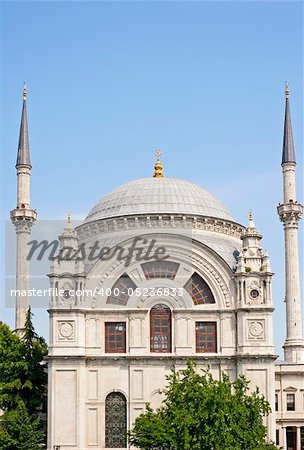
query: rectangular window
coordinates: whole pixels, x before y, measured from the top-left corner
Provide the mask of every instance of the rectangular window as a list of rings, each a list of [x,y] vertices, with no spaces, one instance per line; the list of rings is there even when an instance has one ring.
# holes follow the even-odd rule
[[[278,429],[276,429],[276,445],[279,445],[280,443],[280,430]]]
[[[287,402],[287,411],[295,411],[295,394],[287,394],[287,398],[286,396]]]
[[[213,353],[217,352],[217,337],[216,322],[196,322],[196,353]]]
[[[159,304],[152,308],[150,314],[150,351],[155,352],[164,353],[171,352],[171,310],[167,306]]]
[[[277,413],[278,409],[278,395],[276,392],[275,397],[275,410]]]
[[[126,353],[126,322],[106,322],[105,325],[105,353]]]

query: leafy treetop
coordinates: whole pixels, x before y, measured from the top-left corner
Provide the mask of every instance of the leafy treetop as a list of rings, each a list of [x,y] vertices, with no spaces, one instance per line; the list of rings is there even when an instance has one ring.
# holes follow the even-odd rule
[[[148,404],[145,413],[140,415],[136,420],[133,428],[129,435],[129,442],[136,447],[146,450],[253,450],[277,449],[274,445],[266,442],[266,430],[262,419],[270,413],[270,408],[269,404],[257,389],[249,395],[249,382],[242,376],[232,382],[227,375],[223,374],[221,380],[215,380],[209,372],[204,371],[198,373],[193,362],[189,361],[185,370],[179,371],[174,370],[167,378],[169,382],[165,399],[161,407],[154,412]]]

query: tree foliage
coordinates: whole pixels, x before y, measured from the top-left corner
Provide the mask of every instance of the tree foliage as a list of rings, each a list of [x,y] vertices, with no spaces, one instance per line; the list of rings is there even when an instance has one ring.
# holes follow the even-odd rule
[[[8,412],[0,420],[0,450],[40,450],[43,446],[44,434],[41,428],[41,422],[39,417],[31,417],[26,408],[23,401],[20,401],[16,409]]]
[[[39,414],[46,403],[47,378],[46,365],[44,359],[47,353],[47,346],[45,340],[37,335],[34,329],[31,310],[29,308],[24,329],[17,334],[11,331],[7,325],[0,321],[0,409],[4,412],[0,417],[0,450],[34,450],[42,448],[45,436]]]
[[[227,375],[223,374],[221,381],[215,380],[209,372],[198,373],[193,362],[188,362],[187,369],[178,372],[174,370],[167,378],[169,382],[165,400],[160,408],[154,412],[148,404],[145,413],[140,415],[136,420],[133,429],[129,434],[129,442],[136,447],[146,450],[253,450],[277,449],[274,445],[266,443],[266,430],[262,419],[270,413],[270,407],[264,396],[259,394],[258,388],[250,396],[248,382],[243,376],[232,382]]]
[[[21,336],[12,332],[6,324],[0,322],[0,408],[5,411],[10,411],[15,409],[22,400],[29,414],[35,414],[41,409],[41,405],[45,402],[47,380],[47,376],[44,359],[47,353],[47,346],[45,340],[36,334],[33,326],[31,309],[29,309],[27,315],[25,327]]]

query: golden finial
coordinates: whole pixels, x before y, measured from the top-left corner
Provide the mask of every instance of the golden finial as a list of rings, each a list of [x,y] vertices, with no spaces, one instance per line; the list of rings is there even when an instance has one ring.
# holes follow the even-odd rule
[[[69,210],[68,215],[68,224],[71,224],[71,213]]]
[[[287,81],[285,83],[285,95],[286,99],[289,98],[289,87]]]
[[[23,91],[23,100],[26,100],[27,96],[26,84],[24,82]]]
[[[155,153],[157,160],[154,167],[154,172],[153,177],[156,178],[162,178],[164,177],[163,168],[162,164],[160,160],[161,152],[160,150],[157,150]]]

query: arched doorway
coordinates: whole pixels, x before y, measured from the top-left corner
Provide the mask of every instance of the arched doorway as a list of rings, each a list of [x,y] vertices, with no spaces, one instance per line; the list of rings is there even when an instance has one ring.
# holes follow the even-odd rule
[[[127,448],[127,401],[125,397],[122,393],[118,392],[112,392],[107,395],[105,403],[105,447],[110,448]]]

